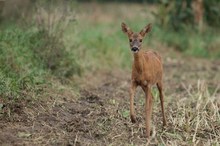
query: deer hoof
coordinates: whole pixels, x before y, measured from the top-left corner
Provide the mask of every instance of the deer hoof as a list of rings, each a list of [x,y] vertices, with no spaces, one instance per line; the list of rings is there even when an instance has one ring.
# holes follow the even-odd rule
[[[131,120],[132,123],[136,123],[136,119],[135,116],[132,115],[130,116]]]
[[[163,121],[163,127],[166,127],[167,126],[167,122],[165,121]]]

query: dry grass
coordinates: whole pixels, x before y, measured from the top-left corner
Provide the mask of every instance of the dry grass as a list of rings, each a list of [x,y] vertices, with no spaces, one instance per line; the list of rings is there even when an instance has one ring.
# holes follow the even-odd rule
[[[69,24],[70,26],[70,22],[75,21],[75,16],[74,12],[69,5],[65,5],[65,3],[60,2],[59,5],[59,7],[57,7],[53,5],[45,6],[42,4],[37,4],[36,7],[36,12],[33,17],[35,18],[35,22],[37,25],[39,29],[43,29],[49,33],[49,35],[53,36],[54,37],[58,37],[63,38],[63,34],[66,29]]]
[[[220,130],[219,121],[220,120],[219,105],[218,101],[219,95],[216,94],[210,95],[206,85],[204,82],[198,81],[197,88],[198,89],[184,91],[188,93],[186,97],[181,97],[173,103],[173,101],[168,104],[168,113],[170,125],[169,124],[170,128],[169,128],[163,132],[162,137],[166,136],[160,140],[163,141],[169,139],[165,145],[183,145],[185,140],[185,145],[189,145],[190,143],[194,145],[215,145],[219,144],[219,140],[220,136],[219,134]],[[170,137],[177,138],[177,140],[170,139]],[[218,90],[220,89],[216,89],[216,91]]]
[[[110,72],[103,73],[99,72],[96,73],[99,79],[95,76],[88,75],[84,77],[85,82],[80,90],[79,94],[75,94],[70,87],[61,85],[59,82],[54,83],[54,89],[45,89],[46,93],[51,96],[43,101],[38,101],[20,104],[20,102],[11,108],[11,115],[4,120],[5,122],[0,124],[4,135],[10,136],[10,140],[5,140],[2,132],[1,136],[2,144],[35,145],[108,145],[116,146],[117,145],[185,145],[219,145],[220,137],[220,119],[219,100],[220,92],[218,86],[209,83],[204,81],[198,80],[193,81],[189,84],[185,84],[179,80],[175,73],[169,74],[170,70],[179,70],[178,61],[174,63],[169,63],[165,61],[165,66],[172,66],[167,68],[165,73],[166,79],[165,104],[166,114],[168,121],[168,126],[162,130],[162,121],[160,104],[157,92],[154,91],[154,100],[152,126],[152,135],[151,140],[148,144],[145,137],[144,102],[143,93],[138,91],[135,100],[135,104],[138,122],[134,124],[131,123],[129,117],[129,101],[128,90],[130,81],[129,72],[117,70]],[[186,64],[187,70],[181,71],[182,75],[194,74],[195,64]],[[201,70],[200,73],[207,73],[207,70]],[[210,91],[209,87],[216,87]],[[208,61],[205,64],[211,66]],[[13,137],[11,133],[17,133]]]

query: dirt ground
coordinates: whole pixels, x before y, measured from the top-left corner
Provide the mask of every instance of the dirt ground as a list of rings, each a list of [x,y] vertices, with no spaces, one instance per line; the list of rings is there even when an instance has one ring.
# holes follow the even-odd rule
[[[143,115],[144,111],[144,100],[143,93],[139,89],[135,99],[137,116],[138,122],[134,124],[131,123],[129,117],[129,98],[128,93],[130,78],[130,72],[119,70],[118,71],[94,73],[85,77],[78,94],[73,96],[71,93],[57,94],[44,100],[22,100],[15,102],[17,104],[7,103],[1,116],[0,123],[0,145],[4,146],[15,145],[73,145],[77,146],[92,145],[142,145],[146,144],[145,134],[144,119]],[[152,124],[152,130],[153,138],[151,142],[152,145],[157,145],[160,143],[168,145],[170,140],[174,140],[177,146],[181,141],[187,140],[183,133],[180,137],[170,134],[174,132],[184,133],[185,129],[181,126],[177,126],[172,120],[171,116],[175,115],[175,111],[178,111],[176,104],[182,101],[181,99],[189,98],[190,91],[197,90],[199,82],[207,86],[211,91],[215,92],[216,100],[220,97],[219,83],[220,79],[218,72],[220,71],[220,61],[210,61],[199,59],[186,58],[181,60],[165,57],[164,62],[165,76],[164,74],[165,92],[165,103],[168,122],[166,129],[162,130],[162,121],[160,109],[160,103],[157,97],[154,97],[154,102]],[[220,140],[220,124],[213,122],[214,130],[204,129],[195,137],[200,140],[197,144],[202,145],[212,139]],[[182,143],[180,145],[188,145],[188,142]],[[215,132],[215,136],[210,134]],[[220,112],[218,106],[218,113]]]

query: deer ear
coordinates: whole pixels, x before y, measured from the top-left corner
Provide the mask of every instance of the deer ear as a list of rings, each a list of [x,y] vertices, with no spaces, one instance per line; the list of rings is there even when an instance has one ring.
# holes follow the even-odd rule
[[[143,37],[148,33],[151,31],[152,27],[151,23],[149,24],[143,28],[140,32],[140,33],[142,36]]]
[[[130,35],[133,33],[131,29],[123,22],[122,21],[121,28],[122,26],[122,31],[129,36]]]

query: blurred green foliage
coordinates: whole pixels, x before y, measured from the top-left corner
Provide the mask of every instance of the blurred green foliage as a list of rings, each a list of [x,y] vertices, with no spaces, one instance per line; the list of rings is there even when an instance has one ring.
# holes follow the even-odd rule
[[[157,14],[155,14],[159,20],[159,24],[165,28],[169,27],[169,29],[172,29],[176,31],[180,31],[192,28],[193,28],[195,31],[198,26],[197,22],[196,24],[195,22],[195,18],[197,14],[195,14],[193,7],[193,2],[196,2],[193,0],[181,0],[183,1],[177,0],[160,0],[159,4],[160,8]],[[202,7],[201,11],[203,12],[202,15],[203,21],[211,27],[218,27],[220,23],[220,5],[219,0],[213,0],[209,1],[207,0],[203,0]]]
[[[218,27],[220,23],[220,4],[218,0],[213,0],[209,1],[207,0],[203,0],[202,7],[198,6],[196,9],[201,12],[202,16],[201,17],[201,22],[196,22],[196,18],[199,13],[195,13],[195,4],[195,0],[160,0],[159,4],[159,8],[157,13],[153,13],[157,19],[158,28],[162,28],[161,32],[161,41],[165,42],[168,46],[173,47],[180,51],[196,56],[208,57],[212,57],[219,58],[219,52],[212,48],[211,46],[215,46],[219,43],[218,37],[219,31]],[[193,7],[194,4],[194,9]]]
[[[33,56],[41,62],[38,62],[44,66],[44,68],[45,68],[50,70],[52,74],[56,75],[58,77],[69,77],[73,75],[74,74],[80,74],[81,72],[80,68],[75,59],[74,58],[75,55],[69,52],[67,52],[65,47],[59,36],[52,36],[45,30],[41,30],[36,33],[30,38],[33,43],[37,42],[34,47],[33,45],[31,48],[35,56]]]
[[[125,2],[140,3],[159,4],[160,6],[159,12],[158,12],[157,16],[161,20],[159,20],[162,25],[165,26],[171,26],[174,30],[178,31],[186,28],[186,26],[189,27],[195,27],[195,29],[197,24],[196,24],[194,20],[195,16],[192,5],[193,5],[194,0],[78,0],[78,2]],[[203,0],[203,4],[204,12],[203,16],[206,23],[212,27],[216,27],[220,25],[220,4],[219,0]]]
[[[220,24],[220,1],[218,0],[204,0],[204,4],[205,10],[204,15],[205,19],[208,24],[209,25],[213,27],[219,28]]]
[[[174,5],[172,6],[174,6],[170,13],[171,17],[170,18],[170,22],[174,30],[184,29],[184,25],[187,25],[189,28],[189,26],[194,24],[194,18],[192,6],[192,0],[181,1],[177,0],[176,0]]]
[[[36,57],[34,53],[31,49],[38,45],[39,42],[33,42],[32,39],[36,32],[32,30],[22,30],[16,27],[10,27],[0,32],[0,79],[1,77],[0,84],[1,88],[0,89],[0,96],[14,98],[26,96],[22,92],[33,90],[35,85],[39,84],[44,82],[43,76],[47,73],[44,71],[43,66],[40,59],[32,59]]]
[[[160,1],[158,0],[76,0],[79,2],[125,2],[132,3],[130,2],[135,3],[141,3],[145,2],[152,3],[156,3]]]
[[[58,38],[49,36],[47,31],[40,31],[35,27],[30,27],[27,29],[23,29],[17,26],[11,26],[9,27],[5,27],[4,31],[0,31],[0,96],[11,98],[26,97],[25,93],[37,91],[38,90],[37,85],[51,82],[47,79],[49,75],[54,75],[58,78],[64,78],[72,76],[74,74],[80,74],[80,66],[76,62],[74,58],[74,54],[66,51],[64,46]]]
[[[14,99],[23,97],[27,97],[29,93],[37,95],[41,84],[48,84],[52,81],[47,78],[53,78],[59,79],[62,81],[76,74],[81,75],[81,68],[77,62],[74,52],[69,52],[65,46],[63,40],[63,32],[71,21],[74,20],[73,17],[69,17],[68,12],[67,5],[61,9],[61,6],[55,8],[52,2],[50,6],[46,3],[42,1],[37,2],[32,0],[30,1],[25,1],[27,7],[32,3],[30,14],[24,16],[21,9],[20,13],[16,14],[18,12],[9,13],[3,17],[3,21],[0,26],[1,27],[0,34],[0,96]],[[13,8],[8,3],[6,8],[8,12]],[[7,19],[10,13],[13,19]],[[18,1],[18,7],[22,1]],[[43,8],[47,7],[47,9]]]

